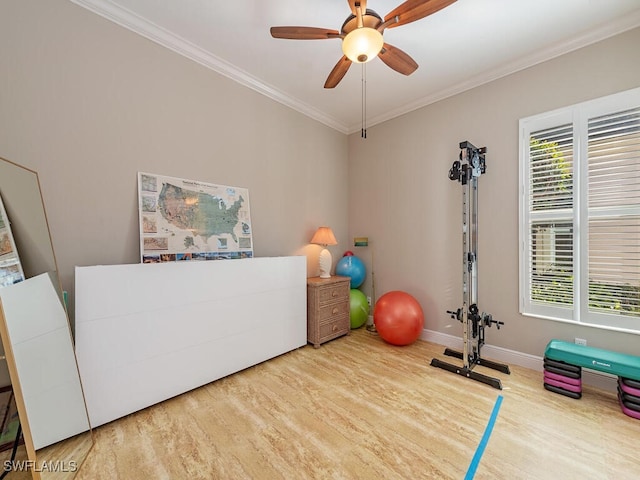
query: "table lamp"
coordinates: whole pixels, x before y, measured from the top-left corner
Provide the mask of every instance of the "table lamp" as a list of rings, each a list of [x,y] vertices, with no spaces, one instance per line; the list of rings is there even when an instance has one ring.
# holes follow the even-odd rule
[[[310,241],[310,243],[320,245],[324,247],[321,252],[319,258],[319,262],[320,278],[330,278],[330,272],[332,264],[332,258],[331,253],[325,248],[329,245],[337,245],[336,239],[330,227],[322,226],[317,230]]]

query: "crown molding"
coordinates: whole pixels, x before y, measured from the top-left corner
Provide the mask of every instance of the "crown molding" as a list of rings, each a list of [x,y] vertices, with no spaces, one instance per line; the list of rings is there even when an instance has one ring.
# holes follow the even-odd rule
[[[640,26],[640,11],[622,18],[616,22],[612,22],[578,37],[574,37],[567,41],[555,44],[549,47],[518,59],[497,69],[489,70],[452,86],[403,106],[367,120],[368,128],[447,98],[509,75],[606,39]],[[349,126],[349,134],[360,132],[360,124]]]
[[[255,77],[179,36],[108,0],[69,0],[72,2],[114,23],[146,38],[187,58],[267,97],[344,134],[348,133],[347,126],[332,117],[300,100],[284,93],[276,88],[263,82]]]
[[[69,0],[74,3],[123,27],[200,64],[267,97],[344,134],[352,134],[360,131],[361,127],[360,123],[348,126],[299,99],[295,98],[268,84],[179,36],[108,0]],[[367,120],[368,128],[447,98],[538,64],[640,26],[640,11],[577,37],[551,46],[498,68],[484,72],[469,79]]]

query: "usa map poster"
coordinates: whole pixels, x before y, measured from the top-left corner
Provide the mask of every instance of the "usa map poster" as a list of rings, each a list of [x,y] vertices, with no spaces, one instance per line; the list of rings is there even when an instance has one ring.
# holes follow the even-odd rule
[[[146,263],[192,260],[208,260],[248,258],[253,256],[253,246],[248,189],[207,183],[199,181],[139,172],[138,183],[141,262]]]

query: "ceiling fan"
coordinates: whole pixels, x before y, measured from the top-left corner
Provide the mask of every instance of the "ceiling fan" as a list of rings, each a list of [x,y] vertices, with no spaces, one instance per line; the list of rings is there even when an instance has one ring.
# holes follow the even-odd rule
[[[367,0],[348,0],[352,14],[348,16],[342,26],[340,31],[322,28],[298,26],[281,26],[271,27],[270,31],[273,38],[304,40],[330,39],[337,38],[342,39],[342,49],[344,54],[330,73],[323,88],[334,88],[343,78],[353,62],[358,63],[365,63],[378,56],[388,66],[394,70],[405,75],[410,75],[418,68],[418,64],[405,52],[384,42],[383,33],[385,29],[401,26],[426,17],[454,3],[457,0],[407,0],[382,18],[374,11],[367,8]]]

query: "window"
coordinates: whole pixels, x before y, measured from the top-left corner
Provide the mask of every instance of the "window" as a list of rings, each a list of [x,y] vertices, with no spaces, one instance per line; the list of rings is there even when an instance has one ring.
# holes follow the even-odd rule
[[[640,332],[640,87],[629,91],[520,120],[520,309],[522,314]]]

